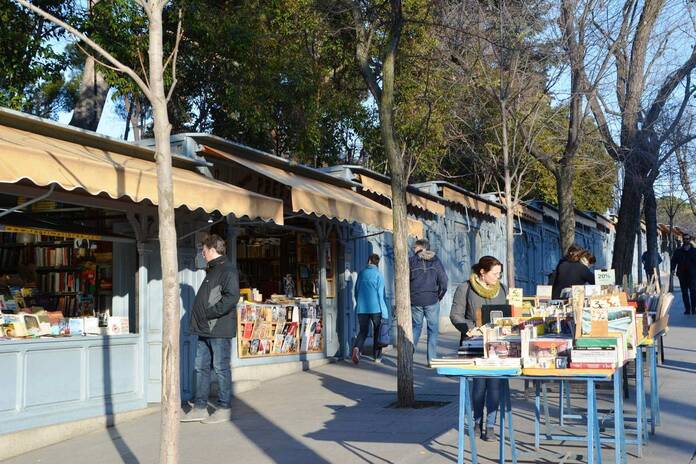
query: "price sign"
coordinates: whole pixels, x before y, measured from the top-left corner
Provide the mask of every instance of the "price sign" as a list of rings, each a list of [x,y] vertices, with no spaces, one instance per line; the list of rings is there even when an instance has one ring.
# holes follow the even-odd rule
[[[512,306],[521,307],[523,303],[523,288],[510,288],[508,292],[508,303]]]
[[[595,285],[615,285],[616,280],[615,279],[615,269],[611,269],[607,270],[594,270],[595,278]]]

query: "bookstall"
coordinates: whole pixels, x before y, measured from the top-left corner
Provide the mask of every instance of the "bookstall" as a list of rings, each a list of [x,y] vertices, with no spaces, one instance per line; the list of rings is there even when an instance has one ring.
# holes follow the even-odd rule
[[[501,400],[500,441],[500,463],[505,461],[503,441],[507,432],[514,461],[516,454],[508,380],[521,379],[535,382],[535,449],[539,450],[541,438],[556,441],[587,441],[587,462],[593,462],[605,440],[599,438],[595,382],[612,381],[614,388],[614,421],[613,442],[617,462],[624,462],[627,444],[637,445],[640,454],[647,437],[646,426],[647,416],[643,383],[643,348],[647,348],[651,381],[656,385],[654,337],[664,331],[668,314],[662,314],[665,307],[668,312],[671,295],[661,298],[655,295],[630,295],[613,285],[574,286],[568,300],[550,300],[545,297],[545,288],[541,288],[533,301],[525,300],[520,293],[509,306],[482,307],[477,311],[478,327],[470,330],[457,355],[432,360],[440,375],[460,377],[460,429],[458,462],[462,462],[464,442],[464,421],[472,431],[471,406],[468,394],[469,379],[477,377],[495,377],[506,381]],[[588,427],[585,435],[553,434],[548,428],[548,416],[544,435],[540,430],[543,401],[548,412],[546,396],[541,394],[544,381],[560,381],[562,386],[571,381],[581,381],[587,384],[587,419],[575,424]],[[628,361],[636,361],[636,394],[639,399],[636,419],[636,428],[624,427],[623,406],[623,370]],[[659,396],[656,388],[652,386],[650,420],[653,426],[659,425]],[[561,388],[559,419],[583,419],[583,416],[565,414],[566,398]],[[477,462],[475,444],[472,434],[470,443],[473,462]],[[652,314],[650,308],[658,310]]]
[[[153,150],[0,108],[0,371],[0,460],[9,457],[2,440],[26,429],[114,414],[147,406],[147,402],[159,402],[161,389],[162,295],[159,249],[157,238],[157,174]],[[172,173],[178,234],[189,237],[178,241],[179,276],[182,292],[182,317],[188,311],[202,274],[193,261],[197,251],[190,234],[208,221],[211,213],[283,224],[282,201],[209,179],[196,171],[197,161],[174,155]],[[182,347],[191,343],[183,336]],[[21,443],[30,443],[31,433]]]
[[[243,302],[238,312],[237,351],[239,359],[296,355],[324,352],[324,316],[320,302],[320,286],[319,237],[315,234],[303,231],[271,230],[267,227],[242,228],[237,237],[236,254]],[[326,297],[334,299],[335,288],[332,284],[335,272],[333,256],[336,242],[330,238],[326,256]]]

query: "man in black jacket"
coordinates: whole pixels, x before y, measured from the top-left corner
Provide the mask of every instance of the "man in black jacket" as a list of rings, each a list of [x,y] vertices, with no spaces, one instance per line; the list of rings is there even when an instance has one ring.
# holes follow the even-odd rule
[[[424,317],[427,323],[427,360],[429,366],[432,359],[437,356],[437,346],[439,330],[439,314],[440,308],[439,303],[446,294],[448,287],[448,279],[443,266],[441,262],[434,252],[429,250],[429,242],[423,239],[415,241],[414,254],[409,260],[410,276],[410,288],[413,336],[413,343],[416,348],[422,330]]]
[[[189,334],[198,336],[195,364],[195,406],[182,418],[183,422],[201,421],[205,423],[217,423],[230,420],[231,374],[230,368],[231,354],[231,340],[236,334],[236,306],[239,299],[239,284],[236,270],[225,256],[226,249],[224,240],[216,235],[209,235],[203,240],[202,253],[208,265],[206,276],[197,293],[192,307],[189,329]],[[219,394],[215,412],[208,416],[207,405],[210,387],[211,366],[214,368],[218,383]]]
[[[684,314],[696,314],[696,250],[691,243],[692,237],[688,234],[684,234],[682,240],[682,247],[674,251],[671,261],[671,271],[676,274],[679,280],[684,306]]]

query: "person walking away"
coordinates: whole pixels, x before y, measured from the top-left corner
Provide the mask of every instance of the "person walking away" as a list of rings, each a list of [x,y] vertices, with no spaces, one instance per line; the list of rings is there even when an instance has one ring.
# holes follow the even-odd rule
[[[231,383],[231,340],[236,334],[236,306],[240,296],[238,277],[236,270],[226,257],[226,247],[223,239],[214,234],[206,237],[202,244],[202,253],[207,263],[206,276],[198,291],[194,300],[189,327],[189,334],[198,336],[195,361],[195,403],[193,408],[183,416],[182,422],[200,421],[209,424],[230,421]],[[207,406],[210,387],[211,366],[214,369],[218,384],[218,397],[214,412],[208,416]]]
[[[429,367],[433,358],[437,356],[437,347],[439,331],[439,303],[446,294],[448,286],[448,279],[442,263],[433,251],[429,250],[429,244],[427,240],[421,239],[414,243],[414,255],[409,259],[410,277],[410,290],[412,317],[413,339],[413,349],[417,346],[423,326],[423,319],[427,321],[427,362]]]
[[[649,262],[649,254],[646,249],[641,256],[641,260],[647,281],[650,282],[653,277],[655,269],[657,269],[658,277],[658,281],[660,276],[659,266],[663,260],[659,252],[656,253],[657,261],[657,266],[652,266]]]
[[[684,234],[682,238],[682,246],[674,251],[671,261],[671,272],[677,276],[679,280],[684,306],[684,314],[696,314],[696,251],[691,242],[693,237],[688,234]]]
[[[371,322],[373,330],[373,358],[376,363],[381,361],[381,348],[377,347],[382,318],[386,320],[389,316],[388,307],[386,301],[384,279],[378,267],[380,259],[378,254],[371,254],[368,259],[368,265],[359,273],[355,286],[356,311],[359,324],[359,333],[354,343],[352,351],[352,362],[358,364],[369,329]]]
[[[555,272],[552,286],[552,299],[559,299],[563,290],[574,285],[595,285],[594,273],[589,268],[596,261],[593,255],[586,250],[575,245],[572,245],[564,257],[560,260]]]
[[[461,333],[460,344],[467,336],[467,332],[476,326],[476,312],[485,305],[507,304],[506,291],[500,281],[502,273],[502,263],[493,256],[484,256],[472,268],[469,280],[459,285],[455,293],[449,319]],[[474,378],[472,392],[473,413],[476,426],[480,428],[480,438],[486,441],[493,439],[495,422],[500,400],[500,395],[503,380],[487,378]],[[484,427],[483,413],[484,403],[486,407],[486,418]]]

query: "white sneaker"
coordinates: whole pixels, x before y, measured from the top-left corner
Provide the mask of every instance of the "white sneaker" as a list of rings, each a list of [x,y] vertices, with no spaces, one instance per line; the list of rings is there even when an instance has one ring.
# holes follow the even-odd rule
[[[202,423],[207,424],[215,424],[220,423],[227,422],[231,420],[231,408],[217,408],[209,417],[202,421]]]
[[[180,422],[199,422],[204,420],[208,418],[209,416],[207,408],[199,408],[193,407],[186,413],[181,417]]]

